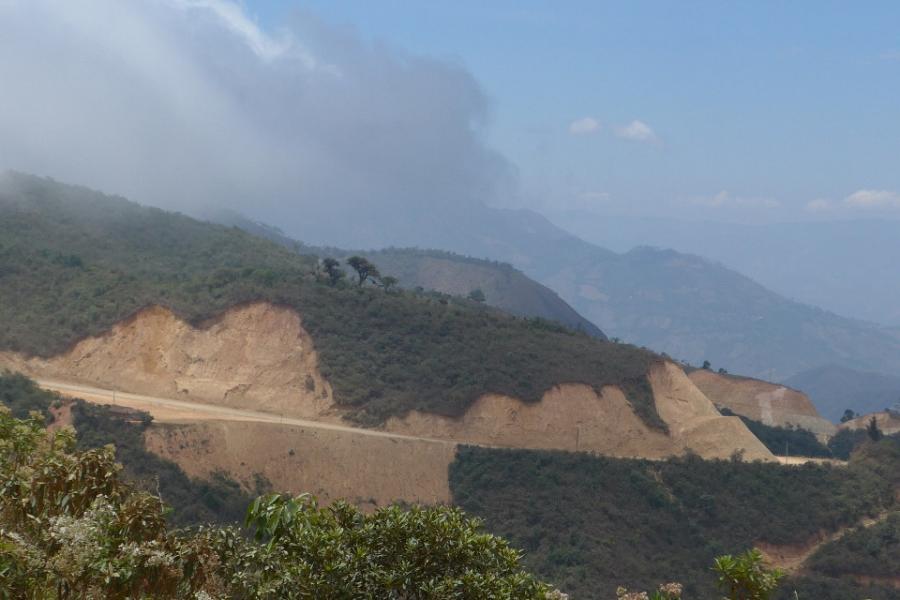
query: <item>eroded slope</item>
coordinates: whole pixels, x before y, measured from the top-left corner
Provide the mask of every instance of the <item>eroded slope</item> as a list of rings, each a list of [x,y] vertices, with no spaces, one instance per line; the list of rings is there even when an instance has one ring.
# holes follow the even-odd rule
[[[821,439],[830,437],[837,431],[833,423],[821,417],[811,400],[802,392],[780,385],[760,380],[721,374],[705,369],[699,369],[691,372],[689,376],[696,386],[716,405],[726,407],[735,413],[770,426],[788,427],[792,426],[810,430]]]

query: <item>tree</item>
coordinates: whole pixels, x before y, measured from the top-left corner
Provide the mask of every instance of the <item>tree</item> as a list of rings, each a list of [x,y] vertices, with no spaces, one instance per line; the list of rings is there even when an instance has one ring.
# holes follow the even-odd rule
[[[723,375],[727,375],[728,373],[728,371],[724,368],[719,368],[718,370],[718,374]]]
[[[711,368],[711,362],[708,360],[704,360],[703,364],[702,365],[702,369],[706,370],[710,370]]]
[[[852,420],[857,416],[854,411],[848,408],[844,411],[843,415],[840,420],[841,423],[845,423]]]
[[[482,303],[486,301],[486,297],[483,291],[479,288],[475,288],[468,294],[468,298],[476,302]]]
[[[391,290],[390,289],[398,284],[398,280],[394,277],[390,276],[385,276],[380,279],[381,286],[383,287],[386,292]]]
[[[255,537],[236,527],[205,527],[193,532],[167,530],[164,505],[158,496],[136,491],[120,479],[113,446],[77,453],[72,429],[48,432],[37,414],[25,420],[14,419],[7,408],[0,406],[0,599],[63,600],[82,598],[173,600],[183,598],[311,599],[392,598],[397,600],[511,598],[530,600],[562,600],[566,596],[550,589],[520,567],[520,554],[500,538],[483,532],[480,521],[467,518],[460,509],[447,507],[405,508],[394,505],[366,515],[343,501],[321,509],[311,496],[264,495],[251,503],[246,522]]]
[[[322,262],[322,266],[325,271],[327,277],[330,285],[333,286],[337,285],[345,276],[345,272],[340,266],[340,261],[330,257],[327,257]]]
[[[392,598],[414,600],[437,598],[481,599],[486,598],[509,598],[543,600],[550,597],[550,589],[520,568],[520,554],[500,538],[483,532],[479,521],[467,518],[460,509],[442,506],[402,508],[393,505],[365,515],[346,502],[338,502],[323,508],[309,495],[292,497],[274,494],[258,498],[248,510],[247,525],[253,527],[256,543],[244,540],[233,531],[220,538],[223,561],[234,596],[261,598]]]
[[[720,590],[728,594],[728,600],[767,600],[778,586],[779,581],[784,577],[784,573],[778,570],[769,570],[764,566],[762,554],[755,548],[737,556],[727,555],[719,556],[714,561],[713,570],[719,575],[717,584]]]
[[[147,597],[172,599],[190,597],[201,591],[212,592],[217,585],[210,566],[216,562],[211,547],[172,535],[166,528],[164,506],[158,497],[135,491],[119,479],[113,446],[82,452],[74,452],[75,438],[72,429],[51,433],[44,430],[42,419],[35,415],[24,421],[13,418],[5,407],[0,407],[0,580],[0,597],[57,600],[72,598],[106,598],[116,600]]]
[[[884,436],[879,427],[875,416],[873,415],[870,420],[866,428],[866,432],[871,440],[877,442]]]
[[[381,276],[376,266],[365,258],[360,256],[353,256],[347,259],[347,264],[357,272],[358,278],[358,286],[362,286],[369,278],[377,278]]]

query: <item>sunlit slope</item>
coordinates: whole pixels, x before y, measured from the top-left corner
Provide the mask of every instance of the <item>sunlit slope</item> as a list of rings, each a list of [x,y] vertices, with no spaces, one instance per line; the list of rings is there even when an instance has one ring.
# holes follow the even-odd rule
[[[665,427],[656,412],[647,373],[661,357],[629,345],[613,344],[542,321],[517,318],[474,302],[448,297],[349,285],[333,287],[315,278],[315,260],[233,228],[216,226],[83,189],[23,175],[7,175],[0,191],[0,348],[28,355],[50,356],[62,353],[83,337],[100,335],[145,307],[161,305],[197,326],[235,305],[261,300],[296,309],[317,350],[321,372],[333,388],[334,401],[359,421],[374,424],[414,409],[449,416],[460,415],[484,393],[497,393],[533,403],[559,383],[582,383],[600,392],[605,385],[621,388],[637,414],[651,427]]]

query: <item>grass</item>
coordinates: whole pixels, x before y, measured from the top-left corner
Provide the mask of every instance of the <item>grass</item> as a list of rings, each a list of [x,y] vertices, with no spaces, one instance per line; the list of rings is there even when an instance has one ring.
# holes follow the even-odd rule
[[[106,331],[119,321],[149,305],[162,304],[197,325],[236,305],[260,299],[297,309],[314,341],[323,373],[332,384],[337,402],[349,408],[360,423],[375,424],[413,409],[458,417],[483,393],[507,394],[529,402],[538,401],[547,390],[560,383],[583,383],[598,390],[607,385],[621,386],[638,415],[649,425],[662,429],[646,374],[660,356],[629,345],[608,343],[542,319],[518,318],[464,299],[411,291],[386,292],[373,286],[326,285],[316,275],[317,260],[233,228],[218,226],[44,179],[12,175],[0,190],[0,348],[46,357],[63,351],[82,338]]]

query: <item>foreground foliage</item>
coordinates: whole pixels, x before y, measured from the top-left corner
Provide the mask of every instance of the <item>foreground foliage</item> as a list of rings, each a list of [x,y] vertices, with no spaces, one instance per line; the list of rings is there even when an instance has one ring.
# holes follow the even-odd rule
[[[23,375],[0,372],[0,404],[8,407],[15,418],[27,418],[31,410],[40,413],[48,423],[54,419],[50,406],[68,404],[75,430],[76,449],[89,450],[115,444],[115,460],[123,466],[122,477],[140,489],[157,493],[170,505],[177,509],[167,516],[171,524],[190,525],[209,522],[224,523],[238,523],[243,519],[246,507],[253,498],[242,490],[237,482],[219,473],[208,480],[189,477],[176,463],[162,458],[146,449],[144,442],[144,433],[151,423],[151,415],[138,411],[117,411],[110,407],[90,404],[79,400],[63,399],[56,394],[42,389],[34,382]],[[260,478],[256,492],[261,493],[268,490],[268,482]]]
[[[72,430],[46,431],[39,414],[23,420],[12,417],[8,408],[0,406],[0,598],[52,600],[74,598],[141,598],[354,599],[358,598],[449,599],[542,599],[561,597],[519,567],[520,555],[502,540],[484,532],[458,509],[441,507],[402,509],[393,505],[366,516],[344,502],[321,509],[312,498],[271,495],[258,498],[248,509],[247,524],[256,536],[252,539],[236,528],[206,527],[194,532],[167,529],[166,508],[159,497],[135,489],[121,479],[113,446],[78,452]]]
[[[646,374],[660,356],[625,344],[611,344],[545,320],[518,318],[461,298],[381,288],[332,279],[315,257],[298,255],[288,249],[233,228],[221,227],[46,180],[14,175],[0,191],[0,348],[44,356],[64,351],[80,338],[105,332],[116,323],[149,305],[162,304],[197,325],[240,303],[263,300],[297,309],[313,338],[323,373],[332,384],[336,401],[348,408],[361,423],[373,424],[414,409],[451,416],[459,415],[483,393],[499,393],[534,402],[558,383],[584,383],[598,390],[607,385],[621,386],[638,414],[651,426],[666,428],[657,414]]]

